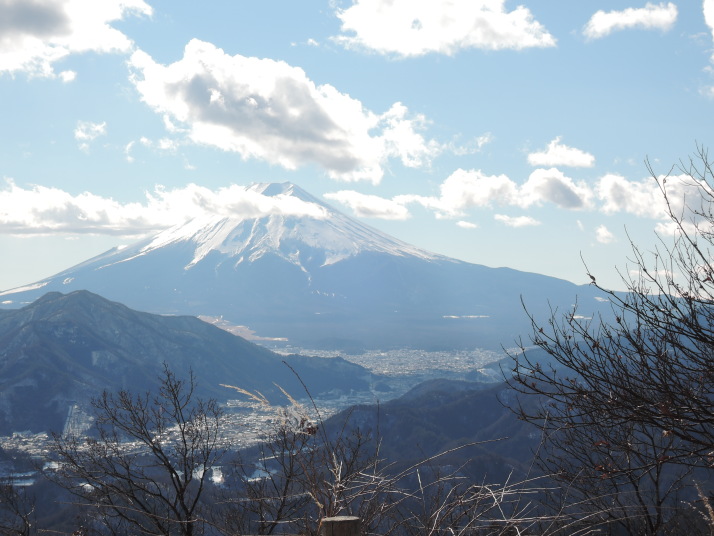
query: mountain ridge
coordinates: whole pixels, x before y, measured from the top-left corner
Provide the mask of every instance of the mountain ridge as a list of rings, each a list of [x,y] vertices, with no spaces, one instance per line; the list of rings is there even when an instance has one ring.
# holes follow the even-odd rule
[[[34,303],[19,309],[3,311],[0,317],[0,436],[23,430],[39,431],[60,430],[71,405],[79,401],[86,407],[90,398],[100,395],[103,390],[129,389],[138,392],[153,390],[165,362],[179,377],[186,378],[192,370],[198,383],[198,395],[226,400],[233,394],[219,384],[228,383],[251,391],[258,390],[270,398],[281,397],[278,385],[297,396],[303,391],[302,379],[314,395],[334,390],[366,389],[370,374],[363,368],[338,358],[328,359],[281,356],[193,317],[187,316],[161,316],[140,312],[86,291],[76,291],[69,294],[48,293]],[[299,375],[299,379],[283,362],[289,363]]]
[[[539,319],[550,312],[549,302],[558,307],[571,307],[578,295],[586,308],[596,309],[599,291],[550,277],[503,268],[490,268],[434,254],[403,242],[347,216],[290,183],[260,184],[245,189],[260,210],[236,207],[236,214],[208,214],[123,248],[114,249],[35,284],[0,293],[5,306],[33,301],[45,292],[86,289],[138,309],[163,314],[183,314],[222,317],[236,325],[246,326],[258,335],[307,348],[326,348],[333,340],[342,340],[351,348],[415,347],[437,349],[476,347],[495,349],[512,345],[514,339],[529,330],[529,322],[522,310],[522,299]]]

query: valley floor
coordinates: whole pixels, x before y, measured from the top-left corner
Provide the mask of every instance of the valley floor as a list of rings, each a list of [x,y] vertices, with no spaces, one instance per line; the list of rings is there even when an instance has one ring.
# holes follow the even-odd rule
[[[412,382],[412,386],[418,382],[436,378],[461,379],[466,373],[483,369],[486,374],[491,373],[496,381],[501,379],[499,368],[490,366],[504,358],[504,353],[482,349],[443,351],[430,351],[408,348],[387,350],[372,350],[357,354],[338,354],[344,359],[364,367],[376,374],[395,379],[400,378]],[[321,357],[336,357],[336,351],[319,350],[273,345],[265,345],[273,351],[284,355],[293,354]]]
[[[312,400],[305,396],[291,393],[310,417],[316,421],[323,420],[342,410],[354,405],[382,403],[397,398],[421,382],[438,378],[467,379],[477,371],[481,381],[498,381],[502,378],[497,362],[503,358],[503,354],[481,349],[465,351],[429,351],[409,349],[367,351],[361,354],[340,355],[333,351],[318,350],[292,347],[276,347],[271,344],[270,349],[283,355],[294,354],[321,357],[341,357],[366,368],[376,375],[370,390],[316,397]],[[254,445],[263,439],[271,429],[282,408],[263,405],[243,397],[227,400],[224,405],[229,419],[222,436],[233,449],[241,449]],[[0,437],[0,448],[9,452],[21,452],[36,459],[43,459],[48,451],[50,436],[46,433],[15,432],[12,436]],[[65,431],[76,431],[88,428],[86,413],[74,407],[68,416]],[[0,469],[0,476],[8,476],[14,471],[10,466]],[[319,412],[316,416],[313,401]]]

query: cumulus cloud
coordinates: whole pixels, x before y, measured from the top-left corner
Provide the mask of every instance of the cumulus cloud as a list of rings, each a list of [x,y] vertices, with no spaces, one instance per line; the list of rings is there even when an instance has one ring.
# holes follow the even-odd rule
[[[478,225],[471,222],[461,220],[461,221],[456,222],[456,225],[462,228],[469,229],[474,229],[478,227]]]
[[[132,48],[132,42],[126,35],[111,26],[112,22],[121,20],[130,15],[152,15],[152,8],[143,0],[0,0],[0,71],[9,73],[24,72],[32,76],[51,77],[57,76],[52,65],[70,54],[88,52],[108,53],[127,52]],[[63,71],[58,74],[64,82],[72,81],[77,73],[70,71]]]
[[[596,236],[596,240],[600,243],[604,244],[608,244],[614,241],[614,235],[609,231],[605,225],[601,225],[595,230]]]
[[[506,215],[498,214],[494,216],[495,220],[503,223],[508,226],[516,228],[530,226],[535,226],[540,225],[541,222],[533,218],[528,216],[523,216],[513,217]]]
[[[701,215],[714,193],[709,185],[685,174],[679,175],[659,176],[658,181],[666,187],[669,209],[664,200],[658,183],[652,178],[647,178],[640,181],[632,181],[618,175],[610,174],[600,179],[596,189],[598,198],[602,201],[602,210],[607,213],[626,212],[637,216],[659,220],[655,229],[660,234],[672,234],[677,232],[677,225],[670,219],[668,210],[675,214],[689,232],[694,232],[696,226],[709,223]]]
[[[336,11],[341,23],[341,35],[333,39],[347,47],[362,48],[384,54],[390,54],[405,57],[436,53],[451,55],[463,49],[473,48],[490,50],[513,49],[517,50],[534,47],[551,47],[556,45],[556,39],[533,16],[527,8],[520,6],[509,12],[506,8],[504,0],[459,0],[439,1],[417,0],[355,0],[349,8]]]
[[[568,209],[581,209],[590,205],[593,194],[590,188],[582,182],[577,183],[556,169],[536,169],[521,186],[505,175],[488,175],[479,170],[468,170],[458,169],[441,184],[439,196],[402,195],[394,197],[395,202],[402,204],[416,203],[435,211],[438,218],[453,218],[461,216],[469,209],[496,205],[501,206],[516,206],[522,208],[549,203]]]
[[[405,206],[394,201],[373,195],[366,195],[353,191],[345,190],[337,192],[324,194],[325,198],[336,201],[351,208],[355,215],[362,217],[386,219],[389,220],[405,220],[409,218],[410,214]]]
[[[572,178],[566,176],[559,170],[555,168],[548,169],[538,169],[534,171],[520,189],[519,196],[519,204],[525,207],[546,202],[552,203],[562,208],[573,209],[584,208],[589,205],[593,194],[590,188],[583,182],[576,183]]]
[[[90,142],[94,141],[98,137],[106,135],[106,122],[96,123],[88,121],[78,121],[74,132],[74,136],[77,141],[80,142],[79,146],[83,151],[88,151]]]
[[[132,79],[144,102],[166,118],[165,122],[172,132],[184,133],[191,142],[238,153],[244,158],[257,158],[292,170],[307,164],[318,164],[332,178],[344,180],[368,180],[377,184],[384,174],[383,167],[389,158],[395,158],[408,167],[426,166],[444,149],[439,143],[425,139],[422,132],[427,126],[426,117],[410,113],[402,103],[396,103],[383,114],[376,114],[364,108],[361,102],[329,85],[317,85],[308,78],[305,72],[284,62],[229,54],[209,43],[193,39],[187,45],[182,59],[167,66],[156,63],[148,54],[138,50],[131,57]]]
[[[676,6],[673,2],[654,4],[648,2],[644,8],[630,8],[620,11],[611,11],[607,12],[600,10],[595,13],[584,27],[583,33],[587,39],[596,39],[604,37],[615,31],[633,28],[668,30],[674,25],[678,15],[678,11]]]
[[[428,208],[435,208],[443,217],[455,217],[463,214],[467,208],[484,207],[494,204],[511,204],[517,197],[518,186],[505,175],[488,175],[479,170],[468,170],[458,169],[448,177],[440,186],[440,196],[436,198],[416,198],[412,199]]]
[[[213,190],[193,184],[169,190],[159,186],[152,192],[147,192],[145,202],[121,203],[111,199],[86,192],[75,195],[57,188],[38,186],[27,188],[18,186],[8,179],[0,193],[0,232],[16,234],[79,233],[136,236],[164,229],[204,214],[246,217],[258,217],[271,214],[304,215],[320,218],[326,216],[324,208],[289,195],[265,196],[246,187],[234,185]]]
[[[549,143],[545,151],[535,152],[528,155],[528,161],[530,165],[550,167],[557,166],[582,167],[593,167],[595,160],[593,155],[584,151],[560,143],[561,137],[557,137]]]
[[[325,197],[347,206],[358,216],[397,220],[409,218],[408,205],[413,204],[420,205],[434,212],[437,218],[446,219],[455,219],[463,216],[471,209],[495,206],[513,206],[522,208],[549,203],[568,209],[581,209],[589,206],[593,195],[590,189],[584,184],[576,183],[556,169],[534,171],[526,182],[520,186],[505,175],[488,175],[479,170],[468,170],[458,169],[440,184],[438,196],[427,196],[412,194],[402,194],[389,199],[373,195],[366,195],[353,191],[343,191],[326,194]],[[517,227],[541,224],[536,220],[527,216],[513,217],[497,215],[496,219],[510,226]],[[468,229],[472,224],[465,221],[460,221],[456,224]]]
[[[596,190],[598,198],[602,201],[602,210],[607,213],[624,212],[638,216],[658,219],[666,217],[666,206],[656,182],[650,178],[639,181],[631,181],[622,176],[614,174],[607,174],[599,180]]]

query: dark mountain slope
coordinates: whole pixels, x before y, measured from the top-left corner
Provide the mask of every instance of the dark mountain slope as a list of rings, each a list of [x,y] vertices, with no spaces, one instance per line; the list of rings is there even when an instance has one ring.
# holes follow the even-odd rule
[[[517,419],[507,406],[515,401],[515,393],[503,383],[495,384],[446,380],[436,380],[421,384],[401,397],[377,406],[357,406],[344,411],[328,420],[325,425],[331,430],[342,430],[346,419],[349,429],[358,429],[364,434],[378,435],[381,440],[380,456],[398,468],[405,467],[458,446],[473,443],[480,443],[456,451],[433,462],[437,466],[464,467],[463,471],[474,481],[504,481],[513,472],[513,478],[522,478],[529,472],[533,453],[539,444],[539,435],[534,427]],[[538,403],[534,400],[525,400],[527,404]]]
[[[300,382],[282,361],[287,358],[314,395],[335,389],[365,389],[370,375],[362,368],[339,359],[329,360],[299,357],[285,358],[195,318],[184,316],[161,316],[138,312],[86,291],[77,291],[70,294],[49,293],[32,304],[17,310],[3,311],[0,317],[0,435],[17,430],[33,430],[61,429],[73,402],[85,404],[90,397],[98,395],[104,389],[114,390],[122,388],[140,392],[152,388],[165,362],[180,376],[186,377],[192,369],[199,384],[199,395],[225,399],[233,393],[219,385],[226,383],[276,396],[278,392],[274,382],[298,396],[304,391]]]

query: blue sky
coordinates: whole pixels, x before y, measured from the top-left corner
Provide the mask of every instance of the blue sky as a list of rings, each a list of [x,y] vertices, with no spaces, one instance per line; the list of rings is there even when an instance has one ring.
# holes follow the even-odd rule
[[[655,232],[668,233],[663,208],[644,162],[648,159],[658,174],[711,143],[714,112],[714,0],[667,2],[608,1],[390,0],[265,0],[251,3],[233,0],[0,0],[0,289],[8,289],[46,277],[119,244],[126,244],[208,210],[233,210],[248,203],[239,187],[256,182],[292,182],[373,226],[420,247],[471,262],[547,274],[580,283],[588,282],[582,258],[603,285],[621,287],[615,267],[626,272],[630,238],[647,250],[655,246]],[[675,176],[673,195],[684,195]]]

